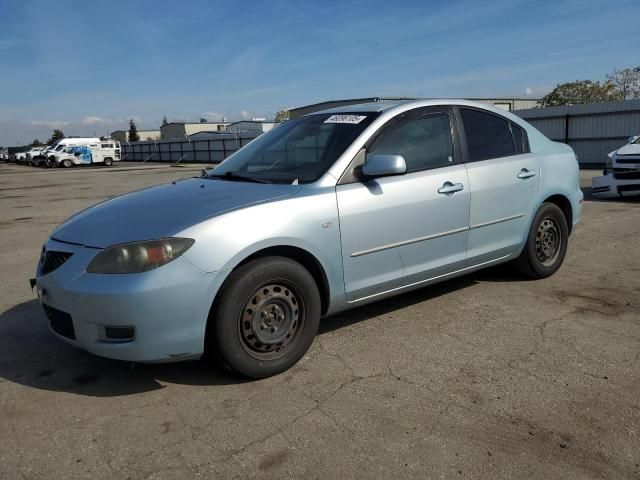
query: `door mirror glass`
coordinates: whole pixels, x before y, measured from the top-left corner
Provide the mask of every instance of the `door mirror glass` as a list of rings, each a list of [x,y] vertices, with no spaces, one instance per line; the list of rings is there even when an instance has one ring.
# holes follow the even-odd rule
[[[406,173],[407,169],[406,163],[404,157],[401,155],[375,154],[368,157],[362,168],[362,174],[366,177],[371,178],[395,175],[401,175]]]

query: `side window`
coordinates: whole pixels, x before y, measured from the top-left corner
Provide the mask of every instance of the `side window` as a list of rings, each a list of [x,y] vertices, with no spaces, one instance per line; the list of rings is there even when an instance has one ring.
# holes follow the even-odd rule
[[[423,112],[419,114],[410,113],[405,117],[396,120],[385,128],[368,148],[368,154],[390,154],[403,156],[407,166],[407,172],[414,172],[448,166],[453,163],[454,150],[449,113],[444,112]]]
[[[486,113],[477,110],[465,109],[460,110],[466,138],[469,161],[479,161],[494,158],[509,156],[516,153],[509,123],[508,121],[492,114]]]

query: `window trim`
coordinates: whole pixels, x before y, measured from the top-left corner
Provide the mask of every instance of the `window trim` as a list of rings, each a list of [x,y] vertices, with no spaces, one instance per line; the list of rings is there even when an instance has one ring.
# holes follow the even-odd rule
[[[458,105],[453,105],[453,110],[458,130],[461,147],[462,159],[462,163],[478,163],[503,158],[508,158],[531,153],[527,130],[522,126],[503,116],[495,112],[474,106]],[[493,157],[480,160],[470,160],[468,150],[468,145],[461,112],[463,109],[476,111],[496,117],[508,123],[512,141],[514,148],[514,153],[506,156]],[[522,130],[524,139],[523,152],[516,152],[515,143],[515,139],[512,128],[513,123]]]
[[[389,119],[373,133],[365,143],[362,149],[357,152],[352,160],[338,180],[337,185],[340,185],[363,182],[363,178],[359,174],[360,169],[365,162],[371,146],[378,138],[393,122],[402,121],[400,117],[413,116],[418,116],[425,114],[444,113],[449,117],[449,121],[452,139],[453,149],[453,161],[447,165],[410,171],[399,177],[458,165],[463,163],[463,152],[459,129],[452,105],[445,104],[443,105],[434,105],[423,107],[418,107],[401,112]]]

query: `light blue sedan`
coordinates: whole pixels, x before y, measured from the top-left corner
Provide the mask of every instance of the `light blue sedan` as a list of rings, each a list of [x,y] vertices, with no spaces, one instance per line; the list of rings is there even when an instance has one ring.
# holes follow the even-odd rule
[[[531,278],[545,278],[557,271],[563,262],[570,232],[580,219],[582,198],[577,160],[570,147],[551,141],[517,116],[484,104],[460,100],[427,100],[361,104],[316,113],[288,121],[258,138],[200,178],[192,178],[124,195],[75,214],[56,229],[43,247],[34,282],[53,331],[63,339],[94,354],[122,360],[148,362],[194,359],[206,354],[242,375],[257,378],[278,374],[294,365],[310,348],[322,317],[510,260]]]

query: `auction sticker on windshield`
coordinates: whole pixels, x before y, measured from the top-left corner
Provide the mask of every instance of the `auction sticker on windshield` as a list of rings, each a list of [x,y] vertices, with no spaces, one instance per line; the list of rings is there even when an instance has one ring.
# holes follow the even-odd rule
[[[333,115],[323,122],[325,123],[332,123],[353,124],[358,124],[367,117],[363,115]]]

